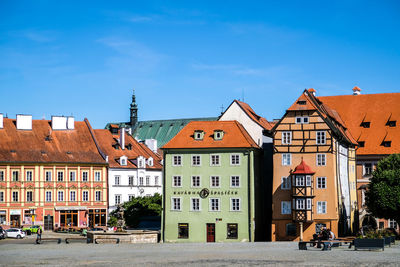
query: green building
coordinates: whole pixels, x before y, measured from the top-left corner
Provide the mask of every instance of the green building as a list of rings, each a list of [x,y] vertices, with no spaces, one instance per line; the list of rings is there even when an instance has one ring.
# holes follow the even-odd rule
[[[256,226],[263,228],[262,221],[262,207],[256,206],[257,200],[263,196],[259,186],[259,175],[260,149],[240,123],[236,121],[191,121],[183,129],[162,148],[164,153],[162,236],[163,242],[232,242],[257,240]]]

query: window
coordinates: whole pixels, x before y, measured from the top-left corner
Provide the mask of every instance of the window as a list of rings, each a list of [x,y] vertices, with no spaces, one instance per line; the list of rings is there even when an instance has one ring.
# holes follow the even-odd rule
[[[18,192],[14,191],[13,193],[12,191],[12,201],[14,202],[18,202],[19,199]]]
[[[57,174],[57,181],[63,181],[63,172],[62,171],[58,171]]]
[[[300,175],[296,175],[296,184],[295,182],[296,186],[304,186],[305,184],[305,177]]]
[[[182,156],[180,155],[174,155],[172,159],[173,160],[172,165],[175,166],[182,166]]]
[[[12,171],[12,181],[19,181],[19,172],[17,171]]]
[[[135,195],[131,194],[132,195],[128,195],[128,200],[129,202],[133,200],[135,197]]]
[[[58,201],[64,201],[64,192],[62,191],[58,191]]]
[[[282,144],[291,144],[291,132],[282,132]]]
[[[317,177],[317,188],[320,189],[326,189],[326,177]]]
[[[31,171],[26,171],[26,181],[32,181],[33,176],[33,172]]]
[[[99,171],[95,171],[94,175],[95,173],[95,177],[94,177],[96,182],[102,181],[101,180],[101,172]]]
[[[70,174],[70,181],[75,181],[76,177],[75,179],[76,173],[73,171],[71,171]]]
[[[27,191],[26,194],[26,201],[29,202],[33,202],[33,192],[31,191]]]
[[[317,131],[316,134],[316,144],[321,145],[327,144],[326,143],[326,132],[324,131]]]
[[[150,185],[150,176],[146,176],[146,185]]]
[[[181,209],[181,198],[171,198],[171,209],[175,211],[180,211]]]
[[[312,176],[308,175],[306,177],[306,186],[311,186],[312,182]]]
[[[213,166],[219,166],[220,164],[220,155],[211,155],[210,158],[210,165]]]
[[[45,174],[45,180],[47,181],[51,181],[52,179],[52,172],[50,171],[46,171]]]
[[[193,155],[192,158],[192,166],[201,166],[201,156],[199,155]]]
[[[291,154],[289,153],[286,153],[282,154],[282,165],[285,166],[290,166],[291,164]]]
[[[231,164],[232,166],[236,166],[240,165],[240,155],[238,154],[231,154],[230,159],[231,157]]]
[[[200,198],[191,198],[191,211],[200,211]]]
[[[209,199],[210,203],[210,211],[220,211],[220,199],[218,198],[211,198]]]
[[[397,222],[393,219],[389,219],[389,228],[393,228],[397,230]]]
[[[358,141],[359,147],[365,147],[365,141]]]
[[[76,200],[76,192],[74,191],[70,191],[70,202],[75,202]]]
[[[238,176],[231,176],[231,187],[240,187],[240,177]]]
[[[311,198],[307,198],[306,201],[307,206],[307,210],[311,210],[312,208],[312,199]]]
[[[301,198],[297,198],[299,199],[296,199],[296,210],[304,210],[305,208],[305,199]]]
[[[282,177],[281,180],[281,189],[284,190],[289,190],[291,188],[291,184],[290,177]]]
[[[122,166],[126,166],[127,164],[127,159],[125,157],[121,157],[120,160],[120,165]],[[142,164],[138,164],[140,165]],[[138,166],[140,167],[142,166]]]
[[[309,117],[305,116],[301,117],[296,117],[296,124],[308,124],[309,122]]]
[[[139,185],[142,186],[144,185],[144,177],[140,176],[142,177],[139,177]]]
[[[396,127],[396,121],[391,121],[389,120],[386,125],[390,127]]]
[[[291,202],[289,201],[282,201],[281,204],[281,214],[291,214]]]
[[[377,228],[382,229],[384,228],[384,222],[379,222],[379,227]]]
[[[2,191],[0,191],[0,202],[4,202],[4,192]]]
[[[158,185],[159,183],[159,177],[157,176],[155,176],[155,185]]]
[[[220,185],[220,181],[219,176],[211,176],[211,180],[210,187],[219,187]]]
[[[147,161],[147,163],[149,166],[153,166],[153,158],[150,157]]]
[[[115,181],[114,184],[116,185],[120,185],[120,176],[114,176]]]
[[[117,205],[121,204],[121,195],[115,195],[115,205]]]
[[[387,147],[391,147],[391,141],[383,141],[381,144],[382,146]]]
[[[88,200],[89,202],[89,196],[88,198],[89,194],[88,196],[88,191],[83,191],[82,200],[83,201],[87,202]]]
[[[364,128],[370,128],[370,122],[367,122],[363,121],[360,126]]]
[[[326,166],[326,154],[317,154],[317,158],[316,160],[317,164],[315,165],[320,166]]]
[[[181,239],[188,239],[189,235],[189,224],[187,223],[178,223],[178,238]]]
[[[326,214],[326,201],[318,201],[317,204],[317,213],[320,214]]]
[[[173,187],[181,187],[182,185],[182,183],[181,176],[173,176]]]
[[[95,201],[101,201],[101,191],[95,191]]]
[[[372,163],[364,163],[364,176],[371,175],[372,173]]]
[[[227,226],[227,239],[237,239],[238,237],[238,225],[237,223],[231,224],[233,223],[228,223]]]
[[[4,171],[0,170],[0,181],[4,181]]]
[[[191,181],[192,179],[192,187],[200,187],[201,185],[200,180],[200,176],[192,176],[191,179],[192,177]]]
[[[88,180],[88,172],[87,171],[83,171],[82,174],[82,180],[83,182],[87,182]]]
[[[286,223],[286,235],[289,236],[296,236],[297,234],[296,224],[292,223],[288,223],[287,225]]]
[[[128,179],[128,184],[131,186],[135,185],[134,184],[134,176],[129,176]]]
[[[140,168],[144,168],[145,166],[144,162],[144,158],[141,156],[139,156],[137,160],[138,162],[138,167]]]
[[[198,130],[197,129],[194,133],[194,139],[197,140],[202,140],[204,136],[204,131]]]
[[[51,202],[52,200],[52,192],[50,191],[46,191],[46,202]]]
[[[215,130],[214,133],[214,140],[222,140],[223,136],[223,131],[221,130]]]
[[[231,198],[231,211],[240,211],[240,199],[238,198]]]

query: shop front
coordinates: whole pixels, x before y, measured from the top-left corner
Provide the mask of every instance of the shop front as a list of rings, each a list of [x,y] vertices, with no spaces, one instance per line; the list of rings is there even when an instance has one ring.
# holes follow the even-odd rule
[[[107,226],[107,210],[105,209],[89,209],[89,226],[92,227],[103,227]]]
[[[14,227],[17,228],[21,227],[21,210],[19,209],[11,209],[10,212],[10,227]]]
[[[74,207],[70,206],[72,207],[55,207],[55,218],[54,225],[55,223],[55,228],[72,228],[76,229],[81,228],[86,228],[88,224],[87,222],[88,218],[88,212],[87,207],[80,206]]]

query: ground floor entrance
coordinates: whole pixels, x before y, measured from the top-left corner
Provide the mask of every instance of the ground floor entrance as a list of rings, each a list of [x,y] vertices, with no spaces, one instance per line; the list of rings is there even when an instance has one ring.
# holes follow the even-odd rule
[[[53,216],[47,215],[48,216],[44,216],[44,230],[53,230]]]
[[[106,209],[89,209],[89,226],[92,227],[106,226],[107,224],[107,213]]]
[[[215,242],[215,224],[213,223],[208,223],[206,226],[206,232],[207,238],[207,242]]]
[[[19,228],[21,225],[21,215],[10,215],[10,226],[12,227]]]

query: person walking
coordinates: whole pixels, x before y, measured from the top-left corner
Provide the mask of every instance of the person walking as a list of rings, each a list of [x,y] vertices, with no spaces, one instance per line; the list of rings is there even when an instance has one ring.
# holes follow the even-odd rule
[[[40,226],[37,231],[37,240],[35,241],[40,242],[41,241],[42,229]]]

